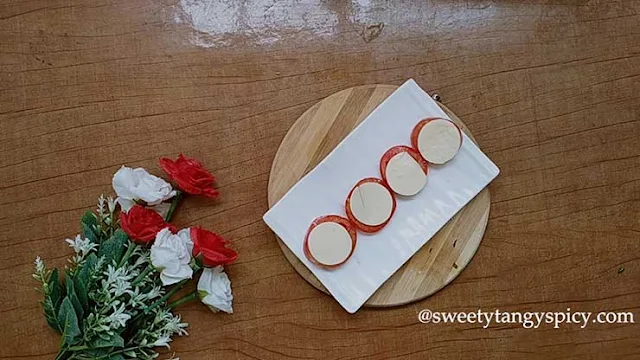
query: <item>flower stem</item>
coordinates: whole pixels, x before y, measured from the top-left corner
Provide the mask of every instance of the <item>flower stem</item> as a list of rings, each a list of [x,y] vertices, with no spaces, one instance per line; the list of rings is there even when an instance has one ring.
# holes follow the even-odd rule
[[[164,221],[168,222],[170,221],[177,206],[181,198],[182,193],[180,190],[176,190],[176,194],[172,200],[170,207],[167,214]]]
[[[61,348],[57,354],[55,358],[55,360],[62,359],[65,355],[67,352],[67,350],[62,348]]]
[[[150,273],[155,270],[152,264],[148,264],[146,268],[135,278],[131,284],[133,286],[137,285],[139,283]]]
[[[169,307],[172,309],[178,306],[191,301],[197,299],[198,295],[197,289],[193,291],[180,299],[179,299],[169,304]]]
[[[147,313],[154,309],[158,306],[165,302],[174,294],[185,286],[189,279],[183,279],[178,283],[167,293],[161,298],[148,307],[144,309],[144,312]]]
[[[69,348],[65,350],[69,351],[77,351],[86,350],[90,348],[87,346],[74,346]]]
[[[195,276],[202,268],[202,267],[198,265],[198,264],[194,257],[189,264],[193,271],[193,275]]]
[[[118,267],[120,267],[126,263],[129,259],[135,249],[135,248],[137,245],[131,241],[129,241],[127,250],[126,252],[118,264]]]
[[[142,346],[135,346],[133,347],[125,348],[117,351],[111,352],[108,354],[103,355],[98,357],[95,357],[94,360],[105,359],[117,354],[120,354],[129,351],[136,350],[142,348]]]

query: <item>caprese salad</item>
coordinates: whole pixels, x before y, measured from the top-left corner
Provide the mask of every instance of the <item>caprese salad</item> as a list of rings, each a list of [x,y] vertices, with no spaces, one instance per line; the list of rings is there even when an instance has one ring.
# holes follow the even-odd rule
[[[453,159],[462,145],[463,138],[460,128],[450,120],[439,118],[429,118],[419,121],[411,133],[411,146],[400,145],[392,147],[383,154],[380,160],[380,178],[372,177],[365,178],[357,182],[350,191],[345,201],[346,218],[338,215],[328,215],[317,218],[311,223],[303,243],[303,252],[310,262],[326,269],[333,269],[345,263],[354,252],[357,242],[357,231],[370,234],[382,230],[390,221],[396,209],[396,195],[407,197],[415,196],[426,186],[429,170],[429,164],[442,165]]]

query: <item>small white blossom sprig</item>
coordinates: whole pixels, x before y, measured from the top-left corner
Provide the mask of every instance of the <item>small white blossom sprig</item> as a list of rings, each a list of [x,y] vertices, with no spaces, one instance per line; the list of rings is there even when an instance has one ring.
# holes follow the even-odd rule
[[[234,251],[225,247],[225,241],[218,235],[197,227],[179,230],[169,223],[183,192],[215,198],[218,194],[214,186],[215,178],[196,160],[180,155],[177,160],[162,158],[158,164],[169,176],[176,187],[141,168],[122,167],[113,177],[112,185],[117,197],[100,195],[96,211],[86,211],[81,220],[81,232],[77,237],[64,240],[74,251],[65,269],[47,269],[41,258],[36,259],[33,277],[39,282],[43,296],[42,304],[48,324],[60,333],[62,338],[56,360],[116,360],[137,359],[150,360],[158,357],[157,347],[169,347],[174,337],[187,335],[188,324],[172,312],[173,308],[188,301],[199,299],[214,311],[232,312],[232,295],[229,280],[221,266],[215,267],[217,262],[226,266],[238,256]],[[197,290],[170,303],[170,299],[202,271]],[[205,257],[207,250],[215,258],[216,250],[225,257],[224,261]]]
[[[131,242],[120,228],[117,219],[117,204],[114,198],[101,196],[98,201],[97,212],[84,214],[82,221],[82,234],[65,241],[74,252],[61,280],[57,269],[48,270],[40,257],[36,259],[33,277],[40,282],[44,299],[42,304],[47,322],[63,335],[62,346],[56,359],[153,359],[157,357],[156,347],[168,347],[174,336],[188,335],[185,328],[189,325],[181,321],[180,316],[173,314],[167,304],[168,297],[158,273],[152,263],[149,248]]]
[[[174,335],[183,336],[188,334],[186,330],[188,324],[181,321],[181,316],[172,314],[169,308],[158,308],[155,313],[148,317],[143,328],[136,332],[127,344],[131,348],[135,348],[136,355],[142,357],[148,352],[148,348],[159,347],[165,347],[169,348],[169,343],[171,342]]]
[[[126,326],[129,319],[138,314],[152,301],[165,294],[157,278],[146,270],[150,267],[148,250],[129,241],[128,246],[129,259],[118,266],[112,263],[94,279],[94,283],[100,285],[90,289],[89,296],[95,303],[97,313],[105,316],[95,316],[90,319],[85,327],[85,333],[100,337],[112,336]]]
[[[102,193],[98,199],[97,214],[101,230],[105,236],[111,236],[116,229],[117,229],[118,221],[114,216],[116,210],[117,202],[112,196],[105,197]]]
[[[67,239],[65,240],[74,251],[76,255],[69,260],[72,265],[76,266],[81,264],[89,253],[96,250],[98,248],[98,244],[92,243],[89,239],[83,238],[79,234],[73,239]]]
[[[56,311],[57,301],[56,297],[52,297],[52,288],[58,287],[58,273],[57,269],[52,271],[47,269],[42,259],[38,256],[35,260],[35,273],[32,275],[34,279],[41,283],[41,291],[43,295],[43,299],[41,302],[47,323],[55,329],[58,327],[57,315]]]

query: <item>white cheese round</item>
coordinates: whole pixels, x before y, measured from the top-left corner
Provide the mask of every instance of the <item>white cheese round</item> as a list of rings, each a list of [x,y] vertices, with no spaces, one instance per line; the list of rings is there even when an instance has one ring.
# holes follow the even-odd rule
[[[315,260],[324,265],[336,265],[345,261],[349,256],[353,247],[351,236],[344,226],[333,222],[325,222],[315,226],[309,235],[307,242],[308,250]]]
[[[375,226],[385,223],[391,216],[393,208],[393,200],[392,195],[388,189],[382,185],[376,182],[365,182],[355,188],[350,197],[350,206],[352,214],[357,220],[366,225]]]
[[[449,121],[441,119],[428,121],[422,128],[418,136],[418,149],[423,158],[429,162],[436,164],[443,164],[452,159],[456,154],[460,147],[462,138],[457,127]]]
[[[386,180],[387,182],[394,192],[404,196],[412,196],[418,193],[425,185],[427,180],[427,176],[422,168],[414,158],[408,153],[404,151],[395,155],[391,158],[386,166]]]

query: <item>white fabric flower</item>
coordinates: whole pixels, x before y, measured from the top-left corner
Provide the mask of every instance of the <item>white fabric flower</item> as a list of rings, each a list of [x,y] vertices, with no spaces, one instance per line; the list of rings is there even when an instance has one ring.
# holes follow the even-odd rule
[[[127,211],[134,205],[136,200],[140,200],[144,201],[149,205],[156,205],[176,195],[176,192],[172,189],[171,185],[164,180],[149,173],[145,169],[141,168],[132,169],[128,167],[123,166],[114,174],[112,185],[115,191],[118,196],[117,200],[123,211]]]
[[[193,252],[194,243],[193,242],[190,235],[190,228],[186,228],[179,230],[177,234],[176,234],[183,242],[187,248],[190,254],[194,253]]]
[[[223,266],[218,266],[214,268],[205,268],[198,282],[197,288],[200,299],[205,304],[214,312],[221,310],[227,313],[233,313],[232,305],[233,297],[231,289],[231,283],[227,275],[223,270]]]
[[[151,256],[151,261],[154,267],[160,271],[160,277],[162,282],[165,286],[176,283],[184,279],[188,279],[192,277],[193,271],[189,264],[191,260],[191,253],[188,248],[183,239],[177,235],[172,234],[168,227],[157,233],[155,240],[150,250]]]

